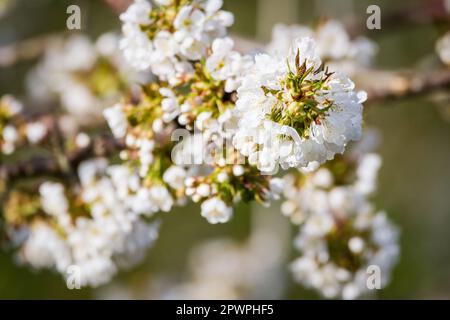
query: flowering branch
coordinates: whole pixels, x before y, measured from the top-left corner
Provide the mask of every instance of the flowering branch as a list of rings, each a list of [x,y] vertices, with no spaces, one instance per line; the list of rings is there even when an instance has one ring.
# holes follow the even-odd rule
[[[426,95],[440,89],[450,87],[450,69],[442,69],[427,73],[415,73],[411,71],[394,72],[388,71],[370,71],[361,79],[361,86],[368,94],[368,99],[366,104],[376,104],[388,100],[408,98],[421,95]],[[5,165],[0,168],[0,177],[9,181],[39,176],[62,176],[63,172],[55,158],[41,157],[35,157],[26,161],[8,165]],[[77,148],[71,152],[67,157],[71,167],[75,168],[83,161],[98,156],[107,156],[124,146],[121,141],[109,136],[101,136],[93,139],[88,146],[81,148]],[[54,115],[48,114],[41,118],[49,127],[54,121]],[[244,43],[238,40],[237,45]]]
[[[382,30],[385,31],[389,30],[391,32],[397,31],[402,28],[413,26],[419,26],[436,22],[449,21],[449,17],[445,7],[445,0],[424,0],[413,5],[401,6],[397,9],[384,13],[383,11],[382,20]],[[346,22],[346,28],[351,36],[357,36],[371,31],[365,27],[367,16],[363,16],[362,19],[358,18],[350,19]]]

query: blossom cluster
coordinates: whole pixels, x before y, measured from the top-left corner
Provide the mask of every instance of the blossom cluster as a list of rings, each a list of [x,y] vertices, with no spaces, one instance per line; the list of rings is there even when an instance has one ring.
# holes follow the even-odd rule
[[[75,190],[67,189],[59,182],[44,182],[39,186],[40,204],[35,209],[43,212],[31,221],[26,231],[28,235],[19,252],[19,259],[37,268],[48,268],[55,269],[64,276],[69,276],[69,266],[75,266],[79,268],[81,286],[97,286],[108,282],[120,267],[129,267],[139,262],[144,256],[146,249],[152,245],[158,234],[158,222],[148,223],[144,218],[152,216],[142,201],[141,192],[147,190],[140,185],[139,177],[120,165],[108,165],[105,159],[99,158],[84,162],[79,166],[78,175],[81,185]]]
[[[123,102],[105,110],[104,115],[115,137],[125,139],[126,149],[121,152],[121,158],[138,167],[139,174],[149,185],[158,184],[167,190],[168,203],[184,203],[186,198],[201,204],[201,213],[210,223],[225,223],[232,217],[234,201],[255,199],[265,202],[276,195],[273,191],[278,180],[270,181],[269,177],[262,177],[254,166],[246,166],[242,156],[232,145],[233,123],[237,121],[234,112],[236,100],[236,91],[245,75],[253,65],[252,57],[242,55],[234,50],[234,41],[226,35],[226,27],[233,23],[232,15],[220,9],[222,1],[209,1],[176,2],[158,2],[154,9],[148,1],[135,1],[121,17],[124,35],[122,46],[125,56],[136,62],[141,61],[137,58],[149,54],[144,60],[149,65],[133,65],[141,70],[149,68],[156,77],[154,82],[143,86],[138,102]],[[174,136],[179,131],[183,141],[175,144]],[[130,45],[130,41],[141,44],[146,43],[144,47]]]
[[[133,81],[145,80],[144,76],[137,73],[125,63],[119,49],[119,36],[114,33],[104,33],[94,43],[86,36],[79,34],[72,35],[66,38],[56,38],[51,40],[41,60],[27,75],[27,87],[30,97],[41,104],[49,104],[55,101],[61,105],[63,111],[71,115],[80,122],[85,124],[87,119],[91,121],[100,118],[102,109],[114,102],[128,90],[128,84]]]
[[[162,80],[174,84],[178,83],[182,78],[187,77],[193,72],[192,61],[198,61],[203,57],[213,41],[226,35],[226,28],[233,24],[234,20],[231,13],[221,10],[222,0],[204,0],[188,1],[156,0],[154,5],[145,0],[139,0],[130,5],[127,11],[120,16],[123,23],[122,30],[125,36],[121,41],[120,45],[124,52],[125,57],[133,67],[139,70],[150,70]]]
[[[368,279],[367,270],[369,266],[377,266],[381,272],[381,287],[386,286],[389,281],[390,273],[397,260],[399,251],[397,242],[398,232],[388,219],[385,212],[377,212],[368,197],[375,191],[377,182],[377,173],[381,163],[380,157],[375,153],[364,151],[357,145],[349,154],[337,158],[315,171],[287,175],[285,193],[286,200],[282,205],[282,212],[291,218],[293,222],[300,225],[300,231],[295,241],[295,246],[303,254],[291,264],[291,270],[296,280],[307,287],[315,289],[328,298],[341,297],[345,299],[353,299],[370,293],[367,283]]]
[[[446,33],[440,38],[439,39],[436,44],[436,50],[438,54],[441,61],[447,65],[450,65],[450,31]]]
[[[116,105],[105,110],[105,116],[116,136],[121,136],[125,140],[126,148],[119,154],[130,166],[134,166],[146,185],[151,186],[151,190],[158,189],[161,200],[154,200],[163,202],[164,206],[155,206],[162,211],[170,211],[171,207],[176,204],[183,205],[189,199],[197,203],[201,203],[201,215],[211,223],[225,223],[231,218],[233,212],[232,205],[236,202],[243,199],[247,201],[255,199],[265,203],[281,192],[278,179],[261,176],[258,170],[254,167],[249,167],[239,163],[240,158],[235,150],[225,149],[226,155],[214,153],[217,146],[211,138],[211,132],[189,136],[177,144],[170,140],[175,123],[166,124],[161,119],[152,119],[155,114],[163,114],[161,99],[168,99],[156,91],[150,91],[159,96],[157,100],[149,100],[149,95],[143,94],[142,101],[136,105],[126,104]],[[134,125],[136,117],[147,120]],[[156,123],[160,120],[161,126]]]
[[[330,72],[323,64],[317,52],[317,48],[313,39],[306,37],[295,40],[286,59],[277,59],[265,54],[256,56],[253,70],[243,78],[241,87],[237,91],[236,111],[240,118],[237,131],[233,140],[235,147],[263,172],[274,173],[279,165],[284,169],[291,167],[304,168],[316,168],[320,164],[332,159],[336,153],[342,153],[350,140],[359,140],[361,133],[362,111],[362,103],[365,99],[365,92],[355,92],[354,83],[344,74]]]
[[[345,299],[354,299],[362,295],[370,293],[368,282],[368,269],[371,265],[380,269],[381,288],[386,286],[390,278],[390,273],[398,258],[397,230],[389,221],[384,212],[375,212],[371,206],[366,203],[352,203],[353,198],[346,206],[354,207],[340,211],[346,214],[342,217],[338,217],[325,213],[312,215],[305,223],[304,230],[300,233],[295,242],[296,247],[302,252],[302,256],[296,259],[290,266],[295,279],[307,287],[316,289],[327,298],[334,298],[341,297]]]

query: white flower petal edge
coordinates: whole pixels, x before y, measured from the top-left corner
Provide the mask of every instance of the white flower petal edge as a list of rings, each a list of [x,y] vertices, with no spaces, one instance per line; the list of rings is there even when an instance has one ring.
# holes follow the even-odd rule
[[[229,221],[233,213],[233,209],[225,204],[220,198],[214,197],[207,200],[202,203],[201,208],[201,215],[208,220],[209,223],[214,224],[221,223],[225,223]]]

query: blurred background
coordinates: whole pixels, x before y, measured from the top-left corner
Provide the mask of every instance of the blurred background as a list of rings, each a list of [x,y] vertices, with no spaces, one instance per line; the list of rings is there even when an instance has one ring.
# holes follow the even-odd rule
[[[427,96],[414,97],[371,104],[366,111],[366,124],[379,129],[383,138],[379,150],[383,158],[383,165],[380,173],[379,190],[375,198],[377,207],[386,211],[401,230],[401,259],[394,271],[391,284],[377,295],[383,299],[433,299],[450,298],[450,169],[450,102],[437,101]],[[267,262],[269,270],[263,270],[259,285],[252,289],[258,292],[257,297],[295,299],[318,298],[316,294],[294,283],[287,269],[288,264],[297,254],[290,243],[296,231],[280,213],[279,204],[275,203],[269,209],[254,205],[240,205],[231,222],[224,225],[212,225],[200,216],[198,207],[194,205],[161,215],[162,224],[160,237],[143,264],[128,271],[122,271],[112,284],[96,289],[68,290],[64,282],[58,274],[48,271],[33,271],[25,266],[17,266],[11,254],[1,251],[0,256],[0,298],[8,299],[152,298],[162,297],[158,294],[159,288],[168,285],[176,286],[184,283],[186,278],[195,278],[191,268],[203,260],[239,259],[239,255],[233,254],[233,248],[252,253],[255,261],[248,263],[253,265]],[[225,0],[224,8],[235,14],[235,24],[231,30],[233,34],[263,42],[270,40],[272,26],[277,22],[311,24],[322,18],[335,18],[344,22],[359,33],[375,41],[379,47],[374,67],[391,70],[416,68],[425,69],[436,62],[435,45],[441,26],[419,19],[415,25],[403,24],[395,19],[395,12],[408,12],[426,3],[430,6],[436,1],[385,1],[319,0],[315,1],[277,0]],[[0,49],[14,44],[50,34],[81,32],[95,38],[103,32],[121,29],[117,14],[106,1],[54,0],[0,0],[0,7],[5,6],[0,22]],[[40,56],[30,48],[18,62],[0,66],[0,94],[11,93],[20,97],[24,94],[24,80],[27,72]],[[82,31],[68,31],[66,27],[66,7],[71,4],[79,4],[82,14]],[[381,30],[367,30],[365,26],[366,9],[371,3],[381,7],[382,23]],[[221,258],[213,248],[205,254],[196,254],[198,247],[211,240],[216,240],[215,245],[220,248],[227,247],[231,253]],[[5,62],[5,50],[0,50],[0,60]],[[268,235],[264,241],[257,237],[262,233]]]

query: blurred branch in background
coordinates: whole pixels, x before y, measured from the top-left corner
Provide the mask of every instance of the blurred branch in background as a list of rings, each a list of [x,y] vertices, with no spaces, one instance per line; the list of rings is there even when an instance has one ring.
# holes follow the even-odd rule
[[[389,12],[382,12],[382,31],[398,32],[399,29],[414,26],[418,26],[445,21],[449,22],[450,18],[445,7],[445,0],[423,0],[416,4],[412,4],[404,5],[397,9]],[[366,15],[363,20],[355,17],[346,21],[348,33],[352,36],[356,36],[367,31],[366,24]]]
[[[117,13],[123,12],[129,5],[132,1],[133,0],[103,0],[103,2],[104,2],[109,6]]]
[[[0,67],[6,67],[11,66],[21,61],[34,59],[42,54],[48,46],[51,41],[59,35],[57,34],[46,34],[44,35],[40,35],[36,37],[20,41],[1,47],[0,48]]]
[[[42,156],[38,157],[34,157],[23,162],[4,165],[0,168],[0,177],[6,181],[14,181],[23,178],[27,178],[44,175],[45,176],[60,176],[64,175],[64,168],[61,167],[56,157],[47,157]],[[94,138],[93,138],[89,145],[82,147],[77,147],[67,153],[67,160],[71,168],[75,168],[83,161],[91,158],[111,155],[116,151],[123,147],[122,142],[115,139],[109,136],[99,136]]]
[[[386,100],[404,98],[420,95],[425,95],[450,86],[450,69],[441,69],[429,72],[407,71],[370,71],[358,77],[360,87],[366,91],[368,95],[368,103],[378,102]]]

